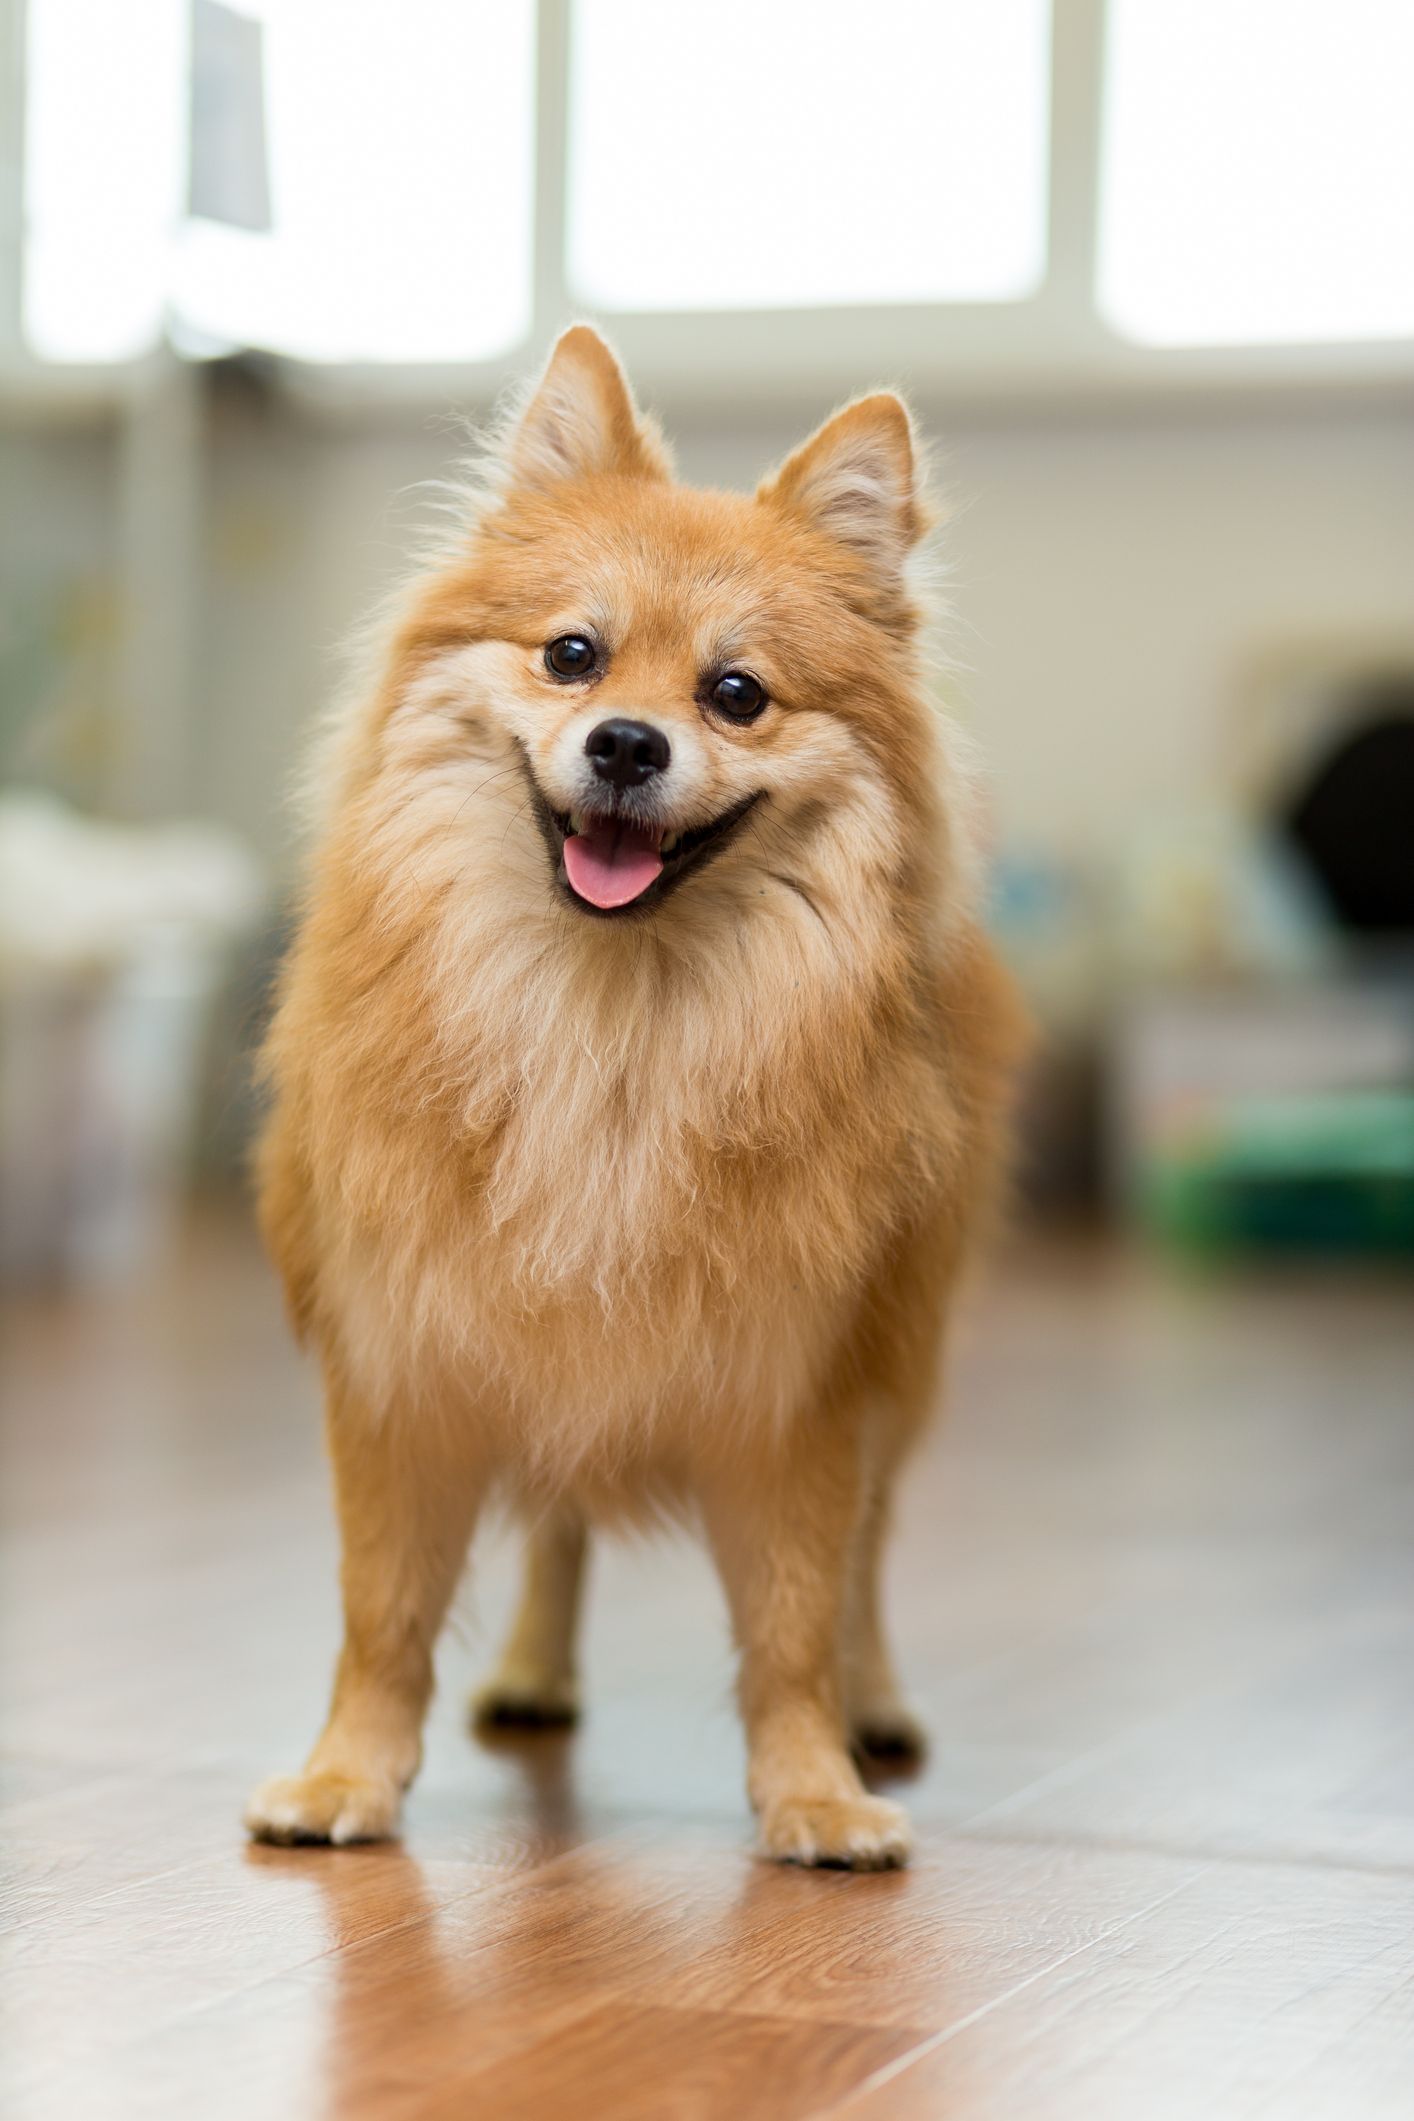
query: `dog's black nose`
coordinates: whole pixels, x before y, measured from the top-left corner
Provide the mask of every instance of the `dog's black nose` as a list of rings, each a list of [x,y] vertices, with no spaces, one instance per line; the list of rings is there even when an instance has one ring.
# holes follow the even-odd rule
[[[660,730],[644,722],[625,718],[614,718],[597,724],[586,738],[585,749],[598,775],[620,790],[635,787],[667,767],[671,755],[668,739]]]

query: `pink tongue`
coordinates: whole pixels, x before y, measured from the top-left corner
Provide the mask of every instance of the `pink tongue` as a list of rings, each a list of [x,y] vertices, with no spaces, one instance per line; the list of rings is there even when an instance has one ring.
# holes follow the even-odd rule
[[[658,851],[658,836],[634,825],[613,822],[595,823],[584,833],[567,838],[564,847],[565,872],[572,887],[581,898],[604,910],[619,908],[638,898],[660,874],[664,865]]]

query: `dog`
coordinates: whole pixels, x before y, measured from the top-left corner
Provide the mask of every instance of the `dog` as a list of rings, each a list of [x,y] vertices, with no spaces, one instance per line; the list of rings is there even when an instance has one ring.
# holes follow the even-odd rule
[[[476,1702],[482,1720],[536,1724],[575,1716],[577,1600],[588,1526],[685,1516],[702,1527],[728,1594],[761,1850],[797,1864],[880,1869],[907,1859],[907,1817],[860,1781],[860,1753],[921,1747],[881,1629],[879,1577],[893,1482],[934,1401],[948,1298],[1000,1182],[1022,1016],[979,925],[970,773],[925,691],[913,562],[928,523],[910,414],[892,393],[860,398],[830,419],[750,497],[684,487],[605,341],[577,325],[494,446],[447,547],[404,591],[321,769],[326,814],[263,1058],[271,1106],[257,1161],[261,1219],[297,1331],[321,1361],[343,1560],[344,1636],[327,1724],[303,1770],[256,1791],[246,1824],[269,1841],[342,1843],[390,1836],[418,1764],[437,1635],[480,1511],[497,1497],[527,1520],[527,1582],[503,1660]]]

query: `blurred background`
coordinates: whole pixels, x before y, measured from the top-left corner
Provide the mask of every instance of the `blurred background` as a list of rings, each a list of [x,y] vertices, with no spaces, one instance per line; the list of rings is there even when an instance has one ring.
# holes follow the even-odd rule
[[[1414,0],[0,0],[0,1811],[5,2110],[19,2121],[495,2114],[788,2116],[848,2110],[897,2116],[1408,2119],[1414,1507]],[[1025,1103],[1017,1227],[968,1303],[948,1409],[908,1485],[890,1571],[903,1661],[937,1736],[909,1791],[921,1858],[906,1880],[805,1881],[750,1862],[724,1620],[705,1554],[619,1542],[594,1558],[584,1729],[467,1749],[466,1690],[513,1598],[518,1533],[478,1544],[472,1608],[450,1630],[406,1847],[331,1857],[240,1846],[243,1792],[303,1754],[338,1637],[335,1554],[313,1366],[295,1352],[253,1230],[243,1165],[258,1112],[249,1067],[296,902],[301,855],[291,788],[352,628],[402,570],[474,423],[582,316],[609,333],[693,480],[748,488],[844,398],[883,383],[906,389],[935,448],[951,606],[940,698],[988,761],[990,922],[1041,1027]]]
[[[1023,1198],[1034,1215],[1120,1225],[1174,1258],[1298,1248],[1315,1260],[1414,1253],[1414,14],[1399,0],[882,0],[863,7],[781,0],[409,0],[0,0],[0,1276],[17,1287],[129,1276],[162,1256],[191,1194],[235,1196],[253,1110],[246,1069],[299,867],[288,785],[350,628],[398,570],[463,433],[576,316],[605,327],[696,481],[748,486],[841,398],[879,382],[903,386],[937,445],[952,601],[946,698],[988,758],[992,778],[993,924],[1044,1030],[1027,1112]]]

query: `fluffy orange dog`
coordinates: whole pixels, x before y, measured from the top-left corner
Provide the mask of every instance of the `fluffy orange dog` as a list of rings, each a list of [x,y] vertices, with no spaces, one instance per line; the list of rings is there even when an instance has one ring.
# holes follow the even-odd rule
[[[866,397],[833,418],[751,498],[681,488],[606,345],[582,326],[563,337],[450,552],[413,587],[382,646],[376,679],[339,734],[326,827],[266,1057],[275,1102],[261,1157],[263,1223],[299,1328],[321,1355],[343,1551],[345,1634],[328,1722],[303,1771],[257,1791],[247,1821],[264,1838],[342,1842],[391,1834],[418,1760],[436,1636],[485,1499],[504,1495],[532,1524],[524,1603],[480,1714],[535,1722],[574,1715],[576,1600],[587,1521],[695,1513],[725,1582],[740,1652],[750,1791],[766,1852],[802,1863],[881,1867],[907,1856],[905,1815],[861,1786],[851,1752],[919,1743],[880,1632],[878,1580],[891,1484],[931,1402],[949,1286],[995,1180],[1017,1014],[973,912],[968,793],[922,693],[907,562],[924,526],[908,413],[893,395]]]

